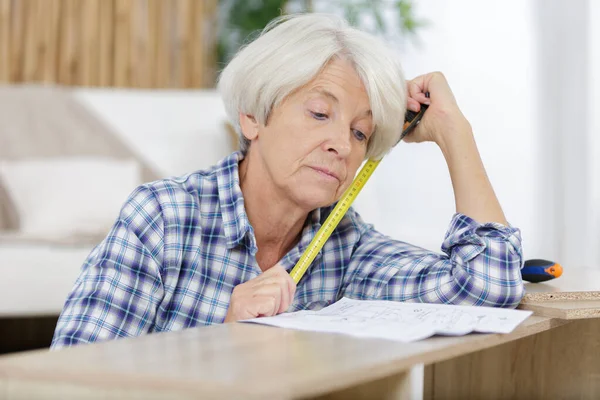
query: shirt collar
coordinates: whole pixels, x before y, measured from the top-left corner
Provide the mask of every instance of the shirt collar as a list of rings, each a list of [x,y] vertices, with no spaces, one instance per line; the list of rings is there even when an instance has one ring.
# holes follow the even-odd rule
[[[256,252],[257,248],[252,226],[251,226],[244,207],[244,200],[240,186],[239,175],[239,163],[245,156],[240,152],[234,152],[219,162],[217,169],[217,177],[218,193],[223,223],[223,228],[227,243],[227,247],[230,249],[238,245],[245,239],[247,234],[250,240],[249,247],[252,253]]]

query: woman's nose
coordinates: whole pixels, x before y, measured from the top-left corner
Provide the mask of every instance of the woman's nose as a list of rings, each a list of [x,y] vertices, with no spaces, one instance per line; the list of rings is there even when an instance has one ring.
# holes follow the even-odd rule
[[[350,129],[340,129],[331,129],[328,139],[324,144],[327,152],[333,152],[337,155],[341,157],[346,157],[350,154],[351,148],[351,136]]]

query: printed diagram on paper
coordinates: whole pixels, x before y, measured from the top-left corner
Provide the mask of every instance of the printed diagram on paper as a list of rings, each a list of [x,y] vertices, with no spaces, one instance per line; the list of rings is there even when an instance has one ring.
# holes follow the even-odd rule
[[[501,333],[509,333],[530,315],[530,311],[504,309],[485,307],[461,306],[369,300],[367,301],[344,298],[339,301],[319,311],[301,311],[271,317],[260,318],[244,321],[287,328],[325,332],[332,332],[364,337],[381,338],[408,342],[423,339],[436,334],[447,335],[463,335],[472,332]]]

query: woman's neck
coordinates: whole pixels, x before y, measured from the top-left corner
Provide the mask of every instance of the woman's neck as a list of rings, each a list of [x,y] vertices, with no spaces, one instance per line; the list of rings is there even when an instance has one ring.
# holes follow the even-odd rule
[[[301,209],[291,201],[285,198],[279,193],[271,180],[267,179],[268,173],[262,166],[259,160],[251,160],[249,154],[240,162],[239,169],[240,184],[244,199],[246,213],[253,228],[258,248],[256,258],[260,268],[264,271],[272,267],[288,252],[298,243],[308,212]]]

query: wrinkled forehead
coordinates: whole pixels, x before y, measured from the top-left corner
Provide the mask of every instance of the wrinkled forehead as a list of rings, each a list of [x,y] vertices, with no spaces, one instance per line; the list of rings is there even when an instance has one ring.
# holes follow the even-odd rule
[[[335,60],[330,62],[310,81],[301,88],[305,95],[311,97],[322,97],[337,105],[345,103],[364,103],[358,105],[362,112],[369,115],[372,115],[369,96],[364,83],[353,65],[344,60]]]

